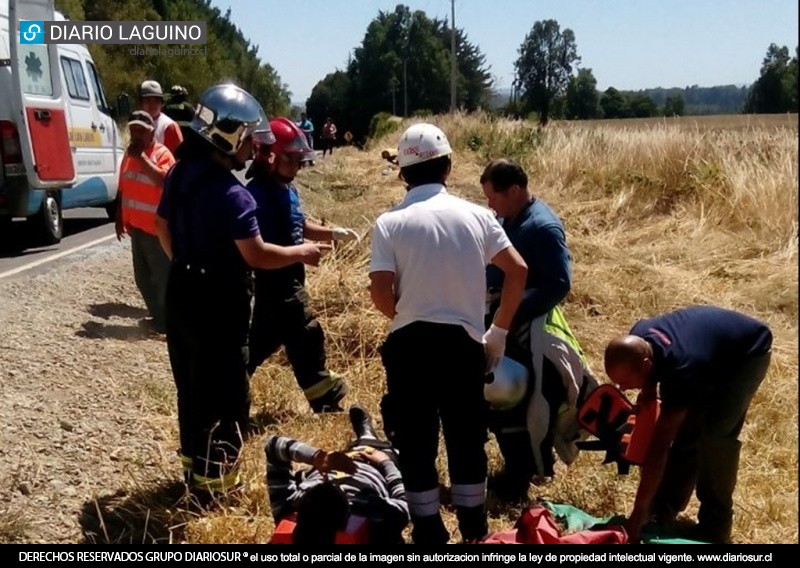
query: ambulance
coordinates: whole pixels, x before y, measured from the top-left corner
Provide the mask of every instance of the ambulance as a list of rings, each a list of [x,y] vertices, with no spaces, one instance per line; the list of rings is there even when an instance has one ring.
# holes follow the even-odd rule
[[[0,0],[0,240],[13,218],[24,217],[32,225],[33,233],[41,244],[58,243],[63,235],[63,210],[79,207],[104,207],[112,219],[115,212],[119,169],[124,152],[123,141],[106,97],[97,68],[85,45],[30,43],[23,41],[20,32],[20,21],[65,21],[64,16],[55,11],[52,0]],[[24,32],[29,42],[37,28]]]

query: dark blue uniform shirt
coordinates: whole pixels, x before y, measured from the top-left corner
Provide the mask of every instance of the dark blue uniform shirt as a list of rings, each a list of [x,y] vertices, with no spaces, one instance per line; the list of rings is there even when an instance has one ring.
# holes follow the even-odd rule
[[[526,294],[516,313],[515,321],[517,325],[531,320],[548,312],[565,298],[571,287],[571,268],[569,251],[567,247],[564,228],[559,218],[548,205],[539,199],[535,199],[511,222],[504,220],[503,227],[513,245],[528,265],[526,285]],[[490,291],[499,291],[503,286],[503,271],[490,264],[487,268],[487,286]]]
[[[304,243],[304,233],[305,219],[297,189],[292,184],[283,184],[273,179],[258,177],[250,181],[247,186],[257,205],[256,216],[263,241],[282,246],[298,245]],[[285,268],[267,271],[256,271],[257,279],[262,280],[268,279],[274,282],[282,282],[290,280],[304,281],[305,270],[302,263],[296,263]]]
[[[218,272],[230,270],[241,271],[248,268],[234,241],[259,236],[255,200],[234,175],[212,160],[180,160],[170,170],[165,180],[164,189],[158,208],[158,215],[167,220],[172,239],[173,258],[175,262]]]
[[[772,337],[770,329],[761,322],[737,312],[711,306],[693,306],[652,318],[638,321],[629,333],[643,338],[653,347],[655,378],[660,384],[660,396],[665,407],[685,407],[697,398],[707,394],[718,386],[723,386],[726,376],[748,358],[764,354],[771,349]]]

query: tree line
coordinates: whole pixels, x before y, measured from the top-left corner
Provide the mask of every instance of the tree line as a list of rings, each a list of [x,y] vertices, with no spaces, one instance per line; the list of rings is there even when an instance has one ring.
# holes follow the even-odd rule
[[[270,116],[287,114],[290,109],[290,92],[274,68],[259,58],[257,46],[252,44],[230,20],[230,9],[223,13],[208,0],[55,0],[56,9],[72,20],[105,21],[125,20],[174,21],[207,21],[207,42],[204,55],[148,56],[131,55],[131,45],[90,45],[89,49],[101,75],[108,98],[113,101],[121,94],[128,94],[135,108],[139,85],[146,79],[156,79],[166,92],[171,85],[179,84],[187,88],[192,102],[209,86],[224,81],[232,81],[253,94]]]
[[[770,46],[760,76],[751,87],[726,86],[702,88],[695,85],[684,89],[650,89],[638,91],[623,91],[611,87],[600,93],[591,68],[581,68],[575,35],[569,28],[562,30],[556,20],[536,21],[518,49],[513,87],[508,101],[497,110],[512,117],[534,117],[544,124],[552,118],[565,119],[622,118],[696,114],[797,112],[797,56],[790,58],[786,47]],[[448,111],[450,44],[451,31],[447,23],[399,4],[393,12],[380,12],[369,25],[361,43],[354,51],[344,70],[336,70],[317,83],[306,103],[306,110],[313,121],[322,121],[329,115],[361,137],[368,133],[371,119],[380,112],[404,116]],[[470,42],[462,29],[456,29],[458,107],[467,110],[494,107],[491,75],[480,48]]]
[[[457,107],[466,111],[495,108],[492,76],[481,48],[469,41],[464,29],[452,29],[448,22],[398,4],[393,11],[378,11],[343,70],[334,70],[316,84],[306,102],[306,112],[316,125],[332,116],[342,132],[349,130],[357,140],[368,136],[376,115],[420,115],[446,112],[450,107],[451,37],[455,34]],[[514,117],[533,117],[544,123],[551,119],[618,118],[744,112],[758,113],[797,112],[797,47],[792,58],[787,47],[770,44],[759,76],[751,86],[622,91],[611,87],[600,93],[591,68],[581,68],[575,34],[552,19],[535,22],[519,47],[511,96],[497,112]],[[165,89],[179,83],[188,89],[192,101],[210,85],[229,79],[251,92],[271,115],[290,115],[290,92],[274,68],[258,56],[258,46],[252,44],[230,20],[230,9],[223,13],[208,0],[55,0],[56,7],[72,20],[206,20],[209,37],[204,56],[133,56],[128,45],[89,45],[111,101],[124,92],[135,99],[139,84],[146,79],[157,79]]]

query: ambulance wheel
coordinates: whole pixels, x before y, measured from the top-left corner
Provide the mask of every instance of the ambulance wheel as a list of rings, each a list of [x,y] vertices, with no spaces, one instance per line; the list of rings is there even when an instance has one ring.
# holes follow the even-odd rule
[[[28,220],[32,225],[36,240],[42,244],[47,245],[56,244],[62,239],[63,233],[63,218],[61,206],[55,194],[47,193],[43,199],[39,211]]]

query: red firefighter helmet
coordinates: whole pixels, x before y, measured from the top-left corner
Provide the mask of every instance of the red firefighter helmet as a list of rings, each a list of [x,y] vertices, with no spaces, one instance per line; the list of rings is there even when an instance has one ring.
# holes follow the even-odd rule
[[[301,161],[306,161],[313,160],[315,155],[313,150],[308,143],[305,133],[293,122],[287,118],[283,117],[278,117],[270,121],[270,127],[275,138],[275,142],[272,145],[272,152],[277,156],[281,154],[301,154]]]

